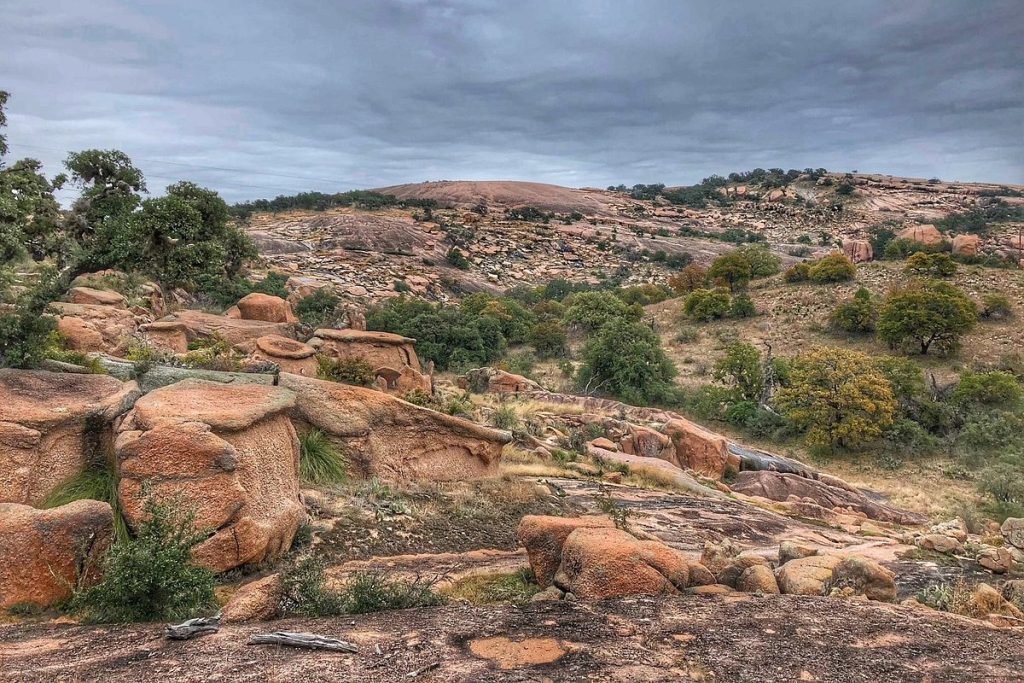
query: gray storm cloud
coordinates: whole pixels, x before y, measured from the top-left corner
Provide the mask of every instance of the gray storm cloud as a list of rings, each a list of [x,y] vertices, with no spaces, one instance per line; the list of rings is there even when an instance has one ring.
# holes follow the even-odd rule
[[[156,189],[180,178],[193,179],[237,200],[313,189],[331,191],[434,179],[528,179],[576,186],[644,182],[688,183],[710,174],[760,167],[819,167],[954,179],[1024,183],[1024,6],[1017,0],[858,2],[684,2],[680,0],[519,2],[383,0],[262,2],[233,0],[130,3],[117,0],[7,0],[0,25],[0,88],[11,92],[8,133],[14,155],[39,157],[53,173],[68,150],[114,146],[132,155]]]

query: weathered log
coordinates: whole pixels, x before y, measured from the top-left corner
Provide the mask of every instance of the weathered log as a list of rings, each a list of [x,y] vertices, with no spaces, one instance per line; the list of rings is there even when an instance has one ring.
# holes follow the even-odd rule
[[[165,637],[172,640],[188,640],[200,636],[219,631],[221,616],[219,612],[218,614],[212,617],[203,617],[191,619],[177,625],[169,624],[166,626]]]
[[[253,645],[278,645],[317,650],[321,649],[354,653],[358,652],[358,648],[354,643],[324,636],[306,633],[284,632],[274,632],[266,634],[255,634],[250,637],[248,644]]]

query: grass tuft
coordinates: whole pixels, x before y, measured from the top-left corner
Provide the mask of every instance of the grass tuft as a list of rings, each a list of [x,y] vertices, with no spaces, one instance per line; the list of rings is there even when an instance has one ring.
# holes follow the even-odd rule
[[[511,573],[496,573],[474,574],[461,578],[442,592],[450,599],[461,599],[477,605],[497,604],[520,605],[528,603],[532,597],[542,589],[536,582],[532,570],[527,567]]]
[[[348,479],[348,463],[343,456],[325,433],[317,429],[312,429],[300,437],[300,476],[303,482],[314,485],[329,485],[343,483]]]
[[[118,494],[118,484],[116,471],[111,465],[91,467],[61,484],[49,494],[39,507],[46,509],[56,508],[80,500],[95,500],[108,503],[113,511],[115,539],[124,540],[128,538],[128,528],[121,509]]]

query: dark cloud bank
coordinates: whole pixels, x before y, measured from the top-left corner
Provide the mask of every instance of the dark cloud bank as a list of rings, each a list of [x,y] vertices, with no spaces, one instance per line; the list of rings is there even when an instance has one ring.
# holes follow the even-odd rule
[[[6,0],[0,25],[0,88],[12,92],[9,111],[12,154],[43,159],[52,173],[68,149],[119,147],[137,159],[155,189],[183,176],[214,187],[233,200],[313,189],[328,191],[434,179],[527,179],[576,186],[642,182],[691,183],[708,174],[762,166],[817,167],[953,179],[1024,183],[1024,4],[1018,0],[800,2],[551,0],[507,2],[475,0],[243,1]]]

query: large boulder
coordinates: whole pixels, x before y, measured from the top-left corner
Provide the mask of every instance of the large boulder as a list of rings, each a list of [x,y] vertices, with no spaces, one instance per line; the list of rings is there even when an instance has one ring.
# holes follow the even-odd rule
[[[314,348],[302,342],[279,335],[267,335],[256,339],[253,359],[270,361],[278,365],[281,371],[304,376],[316,377],[318,364]]]
[[[919,242],[928,245],[939,245],[943,240],[942,234],[933,224],[922,224],[908,227],[902,230],[897,234],[897,238]]]
[[[817,555],[808,557],[792,560],[781,566],[776,573],[777,582],[781,592],[787,594],[820,596],[826,594],[826,589],[831,581],[834,569],[843,559],[835,555]]]
[[[843,245],[843,252],[853,263],[867,262],[872,260],[873,256],[873,249],[871,243],[866,240],[844,240]]]
[[[671,461],[675,452],[675,445],[668,436],[648,427],[629,424],[629,434],[624,436],[620,443],[621,448],[624,453],[642,457],[662,459]]]
[[[731,487],[733,492],[774,501],[807,501],[830,510],[843,509],[862,514],[871,519],[886,522],[911,525],[922,524],[928,521],[924,516],[877,502],[850,487],[840,487],[836,481],[823,481],[795,475],[764,470],[740,472]]]
[[[223,339],[239,350],[248,353],[254,351],[256,339],[266,335],[276,335],[289,336],[293,329],[294,325],[287,323],[243,319],[211,314],[194,310],[182,310],[162,319],[162,322],[179,322],[185,326],[189,342],[195,339]]]
[[[740,458],[729,450],[728,441],[723,437],[683,418],[677,418],[667,422],[663,427],[675,446],[674,458],[670,461],[680,467],[690,469],[701,474],[720,480],[727,470],[740,471]]]
[[[141,325],[139,331],[141,336],[151,345],[174,354],[181,354],[188,351],[189,329],[186,324],[176,321],[158,321]]]
[[[952,241],[952,249],[953,253],[965,256],[976,256],[979,250],[981,239],[979,235],[971,234],[957,234]]]
[[[4,409],[0,418],[0,502],[40,505],[57,486],[79,474],[91,465],[99,464],[105,451],[104,444],[111,441],[110,423],[118,415],[128,410],[139,394],[135,382],[125,383],[107,375],[71,374],[4,369],[0,373],[0,404]]]
[[[572,518],[552,516],[527,515],[522,518],[518,528],[518,540],[527,551],[530,564],[539,585],[544,588],[551,586],[561,559],[563,545],[570,534],[580,528],[614,528],[612,521],[608,517],[592,516]]]
[[[297,435],[287,415],[296,403],[293,392],[276,386],[221,384],[197,380],[185,380],[154,391],[141,398],[121,422],[115,444],[120,474],[119,495],[128,524],[136,526],[143,520],[143,506],[147,496],[193,507],[196,528],[216,531],[194,549],[197,562],[219,573],[244,564],[276,559],[286,552],[306,514],[299,498],[299,449]]]
[[[65,339],[69,349],[83,353],[102,352],[117,356],[124,355],[130,341],[137,332],[139,325],[153,320],[146,314],[141,315],[122,307],[99,304],[81,304],[65,302],[52,302],[48,308],[58,316],[57,330]]]
[[[276,296],[255,292],[247,295],[238,301],[237,306],[241,319],[261,321],[276,323],[295,323],[297,320],[288,301]]]
[[[468,371],[464,376],[460,377],[458,383],[461,388],[481,392],[505,394],[516,394],[541,390],[540,384],[521,375],[510,373],[493,367],[483,367]]]
[[[1024,518],[1007,518],[1003,523],[1000,528],[1001,533],[1006,543],[1019,549],[1024,549]]]
[[[705,567],[689,560],[680,552],[658,541],[641,541],[626,532],[613,528],[581,528],[570,533],[563,546],[560,564],[554,578],[554,584],[560,589],[582,599],[602,599],[636,595],[651,595],[675,593],[692,586],[713,584],[715,579]]]
[[[395,334],[355,329],[318,329],[308,343],[326,358],[338,360],[359,359],[373,367],[378,378],[378,385],[382,390],[400,394],[415,390],[432,393],[432,380],[429,373],[423,372],[415,350],[415,340]]]
[[[415,405],[381,392],[366,388],[281,373],[279,383],[297,394],[293,414],[298,422],[325,431],[345,452],[357,475],[393,481],[427,480],[432,481],[466,480],[497,476],[502,447],[511,441],[511,434]]]
[[[96,580],[102,556],[111,543],[113,532],[113,511],[108,503],[91,500],[79,500],[54,509],[41,510],[25,505],[0,502],[0,609],[26,604],[47,607],[68,599],[76,585],[88,585]]]
[[[247,583],[238,588],[231,596],[223,610],[222,617],[226,623],[271,620],[279,616],[281,602],[284,596],[283,576],[276,573]]]
[[[121,307],[127,307],[127,300],[125,296],[119,292],[82,286],[72,287],[68,292],[68,301],[77,304],[88,304]]]
[[[739,591],[747,593],[777,594],[780,593],[779,587],[773,571],[768,565],[753,565],[744,570],[737,579],[735,587]]]

